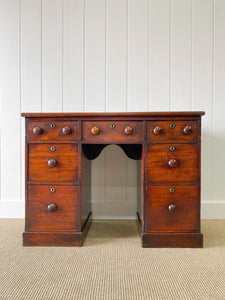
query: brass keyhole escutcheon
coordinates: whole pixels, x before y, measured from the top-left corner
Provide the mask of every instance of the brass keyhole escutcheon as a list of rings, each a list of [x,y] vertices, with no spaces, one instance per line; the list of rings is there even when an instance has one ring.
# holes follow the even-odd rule
[[[173,123],[171,123],[170,126],[170,128],[173,128],[171,129],[175,128],[175,124]]]
[[[108,126],[112,129],[116,128],[115,127],[115,124],[111,124]]]
[[[55,146],[51,146],[50,149],[52,152],[56,151],[56,147]]]
[[[51,123],[50,126],[50,128],[54,129],[56,127],[55,123]]]
[[[170,193],[174,193],[175,191],[175,189],[174,188],[170,188]]]
[[[170,146],[170,148],[169,148],[171,152],[174,152],[176,150],[175,146]]]
[[[55,193],[56,191],[56,189],[54,188],[52,188],[50,189],[51,193]]]

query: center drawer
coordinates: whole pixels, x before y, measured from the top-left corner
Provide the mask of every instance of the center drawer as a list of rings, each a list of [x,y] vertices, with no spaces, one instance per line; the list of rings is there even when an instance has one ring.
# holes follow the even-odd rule
[[[28,185],[26,212],[27,217],[26,220],[26,230],[33,231],[77,231],[78,227],[78,200],[79,188],[76,186],[35,185]]]
[[[139,121],[101,121],[84,121],[82,125],[82,134],[83,140],[91,142],[100,143],[126,142],[127,141],[134,142],[143,141],[143,122]]]
[[[29,144],[28,157],[29,161],[28,176],[29,181],[62,182],[78,182],[78,148],[77,144]]]

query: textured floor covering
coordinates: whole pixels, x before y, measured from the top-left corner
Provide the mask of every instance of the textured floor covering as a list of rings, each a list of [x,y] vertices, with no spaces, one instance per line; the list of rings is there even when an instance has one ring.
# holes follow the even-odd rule
[[[197,299],[201,300],[210,299],[225,299],[225,220],[203,220],[202,225],[202,231],[204,235],[204,249],[141,249],[135,221],[95,221],[92,225],[87,239],[83,248],[29,247],[22,247],[22,233],[24,226],[24,220],[2,219],[0,223],[0,235],[1,239],[0,250],[0,299],[82,299],[172,299]]]

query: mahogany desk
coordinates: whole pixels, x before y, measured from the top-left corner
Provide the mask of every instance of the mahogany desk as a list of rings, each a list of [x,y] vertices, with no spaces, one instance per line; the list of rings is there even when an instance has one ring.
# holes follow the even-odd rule
[[[200,230],[200,166],[201,144],[201,117],[205,112],[141,112],[139,113],[23,113],[22,117],[26,117],[26,196],[25,229],[23,236],[23,246],[81,246],[88,231],[92,219],[91,204],[91,160],[96,158],[101,152],[104,147],[110,144],[118,144],[130,158],[138,160],[138,180],[137,211],[138,226],[143,247],[203,247],[203,236]]]

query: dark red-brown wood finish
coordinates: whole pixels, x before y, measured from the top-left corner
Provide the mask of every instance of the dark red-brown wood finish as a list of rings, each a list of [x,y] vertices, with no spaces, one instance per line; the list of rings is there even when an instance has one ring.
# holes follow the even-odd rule
[[[22,116],[26,118],[26,192],[25,232],[23,234],[23,246],[82,246],[92,220],[91,201],[91,160],[97,157],[105,146],[109,144],[118,144],[130,158],[138,159],[138,170],[137,221],[143,247],[203,247],[203,238],[200,228],[200,177],[201,159],[200,155],[201,143],[201,116],[206,113],[200,111],[196,112],[146,112],[124,113],[23,113]]]

